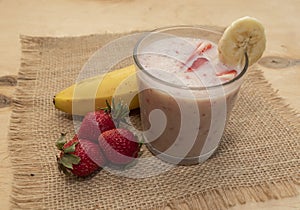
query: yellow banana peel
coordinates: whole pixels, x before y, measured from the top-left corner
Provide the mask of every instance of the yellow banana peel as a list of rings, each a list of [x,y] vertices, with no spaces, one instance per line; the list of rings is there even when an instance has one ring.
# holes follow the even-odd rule
[[[102,108],[106,107],[106,101],[110,102],[113,98],[116,102],[119,100],[128,105],[130,110],[135,109],[139,107],[138,96],[137,97],[138,90],[135,66],[131,65],[126,67],[109,72],[108,73],[85,79],[61,91],[54,96],[53,101],[56,108],[64,112],[75,115],[84,115],[89,112]]]

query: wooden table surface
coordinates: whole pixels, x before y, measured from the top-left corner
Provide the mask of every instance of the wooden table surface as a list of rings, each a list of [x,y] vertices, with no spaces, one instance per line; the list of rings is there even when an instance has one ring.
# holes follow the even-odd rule
[[[283,61],[276,58],[271,59],[267,64],[273,64],[273,68],[261,66],[266,77],[279,94],[289,104],[300,113],[300,39],[300,0],[253,0],[249,1],[233,0],[211,0],[207,1],[199,0],[165,0],[161,1],[155,0],[48,0],[0,0],[0,104],[0,205],[0,209],[9,209],[9,195],[11,190],[12,174],[10,159],[7,148],[8,144],[8,132],[11,109],[9,99],[15,91],[14,80],[19,68],[21,56],[19,38],[19,34],[42,36],[74,36],[108,32],[128,32],[134,30],[146,30],[164,26],[184,24],[201,24],[226,26],[236,19],[246,15],[255,17],[261,20],[265,26],[267,38],[267,47],[264,57],[273,56],[280,57]],[[233,207],[233,209],[294,210],[300,210],[300,194],[296,197],[279,200],[273,200],[262,203],[250,203]]]

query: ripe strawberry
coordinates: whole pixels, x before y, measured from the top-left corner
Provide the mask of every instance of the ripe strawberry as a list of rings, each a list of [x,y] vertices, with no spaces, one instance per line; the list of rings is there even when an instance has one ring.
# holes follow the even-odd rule
[[[140,149],[140,144],[138,143],[136,138],[132,132],[126,129],[120,128],[116,129],[113,129],[105,132],[100,135],[98,140],[99,142],[100,147],[104,153],[108,161],[109,161],[114,164],[120,165],[124,165],[130,163],[138,157]]]
[[[66,175],[71,173],[77,176],[82,177],[86,177],[105,165],[105,159],[98,145],[90,141],[83,139],[78,139],[77,135],[74,136],[73,139],[68,142],[66,142],[64,133],[61,137],[56,143],[57,148],[61,151],[60,155],[57,159],[59,170],[64,172]]]
[[[97,110],[99,111],[90,112],[86,114],[82,122],[78,132],[78,137],[83,139],[87,139],[93,141],[97,141],[98,138],[100,134],[108,130],[116,128],[115,127],[115,125],[110,113],[104,110]]]
[[[129,109],[124,105],[120,102],[116,107],[113,100],[112,102],[112,108],[106,101],[107,105],[107,108],[103,110],[94,111],[94,112],[87,113],[82,122],[78,132],[78,137],[84,139],[90,140],[96,142],[98,141],[98,138],[100,134],[108,130],[110,130],[116,128],[119,124],[128,115]]]

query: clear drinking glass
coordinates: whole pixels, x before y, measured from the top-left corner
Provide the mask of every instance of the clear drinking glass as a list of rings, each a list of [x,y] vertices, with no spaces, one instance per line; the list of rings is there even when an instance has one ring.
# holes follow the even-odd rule
[[[139,41],[135,47],[134,52],[134,59],[137,70],[137,77],[139,88],[139,99],[144,141],[150,151],[159,158],[167,162],[174,164],[187,165],[201,163],[210,157],[216,150],[219,144],[224,131],[225,126],[235,102],[246,71],[248,66],[247,55],[245,57],[245,64],[240,67],[240,73],[233,79],[222,84],[211,86],[205,84],[205,81],[198,80],[205,85],[200,86],[188,86],[182,82],[181,76],[172,74],[172,64],[162,63],[159,57],[170,56],[170,63],[181,58],[176,56],[176,51],[168,53],[168,49],[171,46],[162,44],[156,48],[161,48],[161,54],[159,49],[153,53],[149,51],[149,46],[158,41],[170,38],[182,39],[182,37],[186,37],[210,41],[217,44],[222,35],[222,32],[203,27],[193,26],[176,26],[158,29],[146,34]],[[147,63],[149,56],[157,56],[157,60],[152,58]],[[162,72],[160,68],[165,68]]]

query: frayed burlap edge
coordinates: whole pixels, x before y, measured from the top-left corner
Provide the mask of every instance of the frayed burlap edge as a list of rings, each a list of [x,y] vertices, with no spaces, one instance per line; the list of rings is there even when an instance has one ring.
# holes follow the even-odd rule
[[[41,43],[35,40],[34,42],[28,37],[20,36],[21,42],[22,55],[20,63],[20,67],[18,75],[18,82],[13,101],[13,107],[11,117],[9,135],[10,140],[9,149],[11,158],[13,173],[13,177],[11,201],[11,208],[16,209],[41,209],[42,207],[37,205],[43,198],[43,187],[44,183],[42,179],[41,182],[31,181],[30,176],[40,172],[43,168],[36,165],[33,168],[32,164],[41,162],[40,161],[39,155],[30,153],[32,145],[32,138],[29,131],[25,129],[32,120],[33,109],[36,77],[40,63],[40,56],[39,51],[36,50]],[[22,167],[17,167],[19,162],[22,162]],[[33,201],[36,205],[32,205]]]
[[[300,184],[299,177],[294,177],[284,181],[275,182],[267,183],[262,183],[256,186],[242,187],[229,188],[223,189],[213,189],[208,192],[206,191],[197,193],[197,195],[191,195],[178,199],[174,201],[168,202],[154,208],[155,209],[184,209],[188,210],[192,209],[211,210],[224,210],[237,205],[245,204],[248,202],[264,202],[268,200],[276,199],[276,200],[289,197],[293,197],[300,194],[295,186]]]
[[[46,183],[42,180],[38,182],[30,180],[30,174],[34,175],[42,170],[42,166],[31,167],[33,163],[37,163],[41,160],[36,154],[26,153],[32,145],[31,137],[29,132],[24,132],[23,129],[27,123],[31,121],[32,119],[35,90],[27,87],[34,87],[40,62],[37,58],[40,58],[40,52],[36,50],[42,43],[40,39],[27,36],[20,36],[22,48],[22,55],[18,79],[18,84],[13,102],[13,109],[11,117],[9,134],[10,140],[9,148],[11,155],[13,174],[13,183],[11,199],[12,209],[41,209],[44,207],[38,205],[43,198],[43,190]],[[164,209],[168,208],[175,209],[226,209],[239,204],[244,204],[249,201],[262,202],[272,199],[279,199],[298,195],[297,185],[300,185],[300,174],[295,177],[289,177],[285,180],[269,182],[254,186],[249,186],[221,189],[216,189],[200,192],[194,195],[189,195],[172,201],[159,204],[155,209]],[[263,92],[272,97],[273,106],[284,119],[289,122],[291,127],[300,130],[300,123],[297,115],[299,114],[287,104],[285,102],[264,78],[262,71],[257,68],[252,68],[247,74],[255,74],[256,80],[253,85],[259,84],[264,88]],[[17,167],[16,163],[22,161],[22,168]]]

